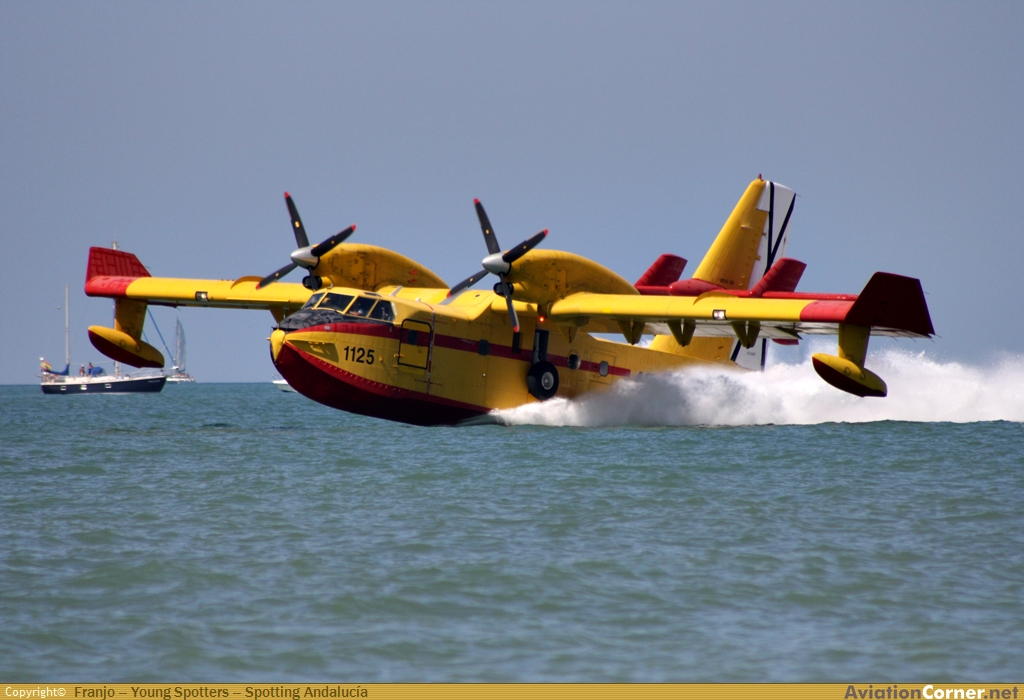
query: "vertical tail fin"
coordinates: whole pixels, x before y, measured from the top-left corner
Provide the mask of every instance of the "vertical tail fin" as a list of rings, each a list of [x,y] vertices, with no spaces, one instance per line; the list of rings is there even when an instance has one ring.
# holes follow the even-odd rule
[[[795,191],[777,183],[763,180],[760,176],[750,183],[690,280],[671,285],[673,294],[701,293],[717,287],[732,290],[753,290],[776,261],[784,256],[788,241],[790,224],[795,202]],[[695,338],[685,347],[681,347],[669,336],[659,336],[651,343],[652,348],[712,360],[729,358],[747,369],[764,369],[768,341],[758,338],[750,348],[744,348],[738,339],[730,341],[726,338]],[[777,279],[768,280],[757,291],[784,287],[791,282],[794,287],[803,269],[802,263],[793,261],[776,271]]]
[[[780,184],[769,181],[763,191],[761,200],[758,205],[758,210],[767,212],[767,218],[753,268],[748,289],[752,289],[772,267],[774,263],[785,255],[789,234],[789,226],[794,208],[796,195],[794,191]]]
[[[791,290],[795,288],[805,266],[797,261],[784,262],[784,258],[789,236],[789,226],[795,204],[795,192],[779,183],[767,181],[756,210],[765,211],[767,215],[747,288],[753,290],[760,286],[782,285],[780,289],[793,285]],[[743,348],[740,342],[736,341],[733,350],[733,361],[748,369],[761,370],[765,369],[768,340],[762,339],[751,348]],[[774,272],[780,279],[768,280],[764,277],[773,270],[773,266],[778,267]],[[781,266],[775,266],[775,262],[783,262]]]
[[[752,290],[776,260],[784,255],[789,235],[789,226],[795,202],[795,193],[790,189],[777,183],[763,180],[760,176],[749,185],[694,274],[694,278],[719,285],[727,289]],[[764,369],[767,342],[762,338],[749,348],[743,348],[739,341],[734,341],[730,357],[736,363],[749,369]]]
[[[759,178],[750,183],[694,274],[693,278],[713,283],[727,289],[747,290],[752,288],[776,259],[784,254],[788,237],[788,230],[796,194],[787,187]]]

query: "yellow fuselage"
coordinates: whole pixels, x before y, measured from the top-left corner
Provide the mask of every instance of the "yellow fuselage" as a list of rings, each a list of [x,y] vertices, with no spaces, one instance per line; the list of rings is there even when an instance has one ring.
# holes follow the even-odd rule
[[[444,290],[386,288],[377,293],[335,287],[326,294],[375,300],[379,304],[389,304],[393,311],[377,321],[332,309],[324,314],[324,304],[318,304],[315,317],[303,321],[301,311],[271,337],[272,353],[277,370],[301,393],[333,407],[362,414],[420,424],[456,423],[499,409],[510,408],[536,400],[528,391],[526,377],[533,363],[547,360],[558,372],[558,396],[569,398],[588,391],[600,390],[621,379],[708,361],[597,338],[584,332],[571,333],[539,318],[535,305],[516,302],[521,328],[517,339],[512,330],[503,298],[489,291],[467,291],[447,303]]]

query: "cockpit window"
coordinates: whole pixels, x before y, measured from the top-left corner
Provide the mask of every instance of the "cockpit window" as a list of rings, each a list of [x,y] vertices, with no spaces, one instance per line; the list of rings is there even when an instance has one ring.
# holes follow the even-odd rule
[[[366,297],[358,297],[348,310],[347,315],[362,317],[367,317],[376,300]]]
[[[309,308],[313,308],[320,300],[324,295],[323,291],[312,295],[302,307],[304,309]]]
[[[378,320],[390,322],[394,320],[395,315],[392,303],[390,302],[381,300],[376,303],[369,315],[370,318]]]
[[[344,312],[351,302],[354,296],[350,295],[333,293],[328,293],[321,304],[319,308],[328,308],[333,309],[339,312]]]
[[[313,294],[302,308],[284,319],[277,326],[283,331],[293,331],[322,325],[356,323],[378,323],[393,324],[396,315],[394,303],[383,299],[378,295],[369,296],[328,292]]]

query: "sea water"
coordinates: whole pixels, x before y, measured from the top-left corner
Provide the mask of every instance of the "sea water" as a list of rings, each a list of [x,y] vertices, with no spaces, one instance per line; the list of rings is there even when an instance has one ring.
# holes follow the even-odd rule
[[[460,428],[419,428],[345,414],[266,384],[169,386],[159,395],[43,396],[37,386],[0,387],[0,677],[13,681],[807,681],[1015,681],[1024,667],[1024,361],[1012,358],[985,368],[933,361],[921,354],[880,353],[871,367],[890,383],[887,399],[855,399],[821,383],[807,364],[771,366],[765,374],[685,373],[621,384],[604,396],[529,406],[499,414],[501,425]]]

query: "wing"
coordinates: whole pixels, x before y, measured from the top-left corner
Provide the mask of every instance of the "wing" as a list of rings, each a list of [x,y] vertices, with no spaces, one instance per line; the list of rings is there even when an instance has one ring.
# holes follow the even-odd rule
[[[248,276],[233,280],[211,280],[174,278],[98,276],[88,280],[85,289],[87,296],[99,296],[137,301],[156,305],[218,307],[223,308],[263,309],[277,312],[290,313],[300,308],[313,292],[299,284],[289,283],[277,283],[256,289],[261,277]]]
[[[759,298],[714,291],[694,297],[645,296],[578,293],[552,303],[548,315],[551,321],[597,332],[623,332],[631,342],[636,342],[642,333],[677,334],[673,327],[683,324],[691,328],[690,336],[736,336],[747,347],[758,337],[793,339],[805,334],[839,334],[840,325],[868,327],[873,335],[904,337],[930,337],[934,332],[919,280],[882,272],[874,275],[860,295],[818,295],[802,293],[770,292]]]
[[[90,251],[87,269],[85,291],[88,296],[109,297],[113,299],[158,305],[266,309],[277,315],[290,313],[302,306],[313,292],[299,284],[279,283],[256,289],[259,277],[247,276],[232,280],[208,280],[152,277],[135,255],[124,251],[94,247]]]
[[[260,278],[255,276],[242,277],[236,280],[207,280],[152,277],[135,255],[121,251],[94,247],[90,250],[85,291],[88,296],[108,297],[115,300],[114,328],[90,326],[89,337],[95,347],[112,359],[137,367],[163,367],[165,363],[162,354],[157,349],[141,340],[147,305],[194,306],[269,310],[278,321],[301,307],[313,292],[299,284],[273,284],[257,289]]]

